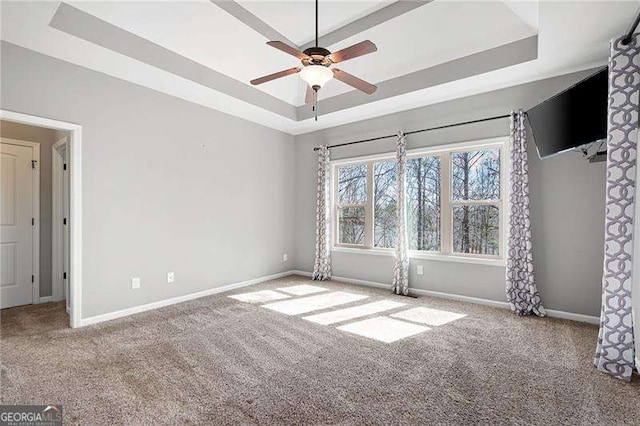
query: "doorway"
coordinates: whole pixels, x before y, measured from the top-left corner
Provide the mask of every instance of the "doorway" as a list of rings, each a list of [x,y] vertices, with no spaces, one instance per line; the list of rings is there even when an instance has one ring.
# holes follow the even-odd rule
[[[51,201],[54,202],[53,191],[56,191],[56,208],[51,210],[51,241],[47,243],[51,251],[51,265],[39,270],[43,273],[34,273],[34,282],[44,274],[51,275],[51,296],[34,300],[35,290],[33,290],[30,302],[26,298],[26,291],[22,289],[19,297],[28,303],[34,303],[66,299],[70,325],[73,328],[82,326],[81,310],[82,302],[82,189],[81,182],[82,161],[81,149],[82,133],[80,125],[0,109],[0,119],[4,122],[15,123],[53,130],[60,134],[58,141],[47,147],[47,154],[51,153],[51,164],[59,161],[66,175],[56,176],[61,182],[58,186],[51,182]],[[4,250],[5,242],[3,237],[3,260],[2,283],[13,281],[13,274],[5,275],[4,263],[19,265],[13,256],[13,249]],[[2,194],[2,224],[9,223],[5,216],[11,214],[8,208],[5,213],[5,198],[18,201],[17,195],[13,195],[9,190]],[[59,231],[59,238],[54,241],[53,232],[57,233],[53,217],[54,213],[61,216],[66,229]],[[61,286],[56,273],[58,267],[62,274]],[[3,190],[4,192],[5,171],[2,167]],[[3,147],[3,166],[10,160],[5,160]],[[34,213],[33,224],[39,218]],[[37,243],[32,244],[32,250],[36,250]],[[14,243],[7,240],[7,247]],[[4,301],[4,290],[1,294]],[[23,266],[25,272],[28,266]],[[27,156],[26,152],[21,156]],[[37,255],[32,259],[38,259]],[[4,226],[2,232],[4,237]]]

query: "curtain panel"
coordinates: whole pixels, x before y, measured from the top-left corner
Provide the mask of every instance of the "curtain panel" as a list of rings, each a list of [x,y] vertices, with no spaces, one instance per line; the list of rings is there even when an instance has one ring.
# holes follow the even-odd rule
[[[508,230],[506,281],[506,295],[512,311],[519,316],[523,316],[532,314],[542,317],[546,315],[534,280],[529,195],[528,161],[526,131],[524,123],[524,112],[520,111],[511,113],[509,148],[510,154],[508,213]]]
[[[605,215],[605,242],[602,286],[603,290],[599,335],[594,363],[597,369],[624,380],[630,380],[634,365],[635,348],[632,312],[633,234],[635,202],[636,165],[638,126],[638,91],[640,87],[640,66],[638,40],[635,36],[628,46],[622,45],[622,37],[611,41],[609,64],[609,93],[608,106],[606,206]]]
[[[329,209],[330,203],[330,152],[327,146],[323,144],[318,151],[317,201],[316,228],[316,242],[314,268],[312,276],[313,280],[327,280],[331,278],[330,237],[330,213]]]
[[[406,193],[406,136],[401,132],[399,132],[396,152],[397,162],[396,166],[397,176],[397,240],[395,256],[396,261],[393,272],[392,285],[392,289],[393,293],[401,295],[408,295],[409,286],[408,277],[409,266],[408,247]]]

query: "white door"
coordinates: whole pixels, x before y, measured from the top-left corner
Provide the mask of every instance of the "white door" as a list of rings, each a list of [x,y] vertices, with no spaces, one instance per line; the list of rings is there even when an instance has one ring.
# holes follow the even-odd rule
[[[34,176],[32,165],[33,153],[33,148],[30,147],[1,143],[0,183],[1,191],[0,222],[1,227],[0,232],[1,237],[0,248],[1,266],[0,279],[0,307],[5,308],[33,303],[33,226],[32,222],[34,207],[33,198]]]

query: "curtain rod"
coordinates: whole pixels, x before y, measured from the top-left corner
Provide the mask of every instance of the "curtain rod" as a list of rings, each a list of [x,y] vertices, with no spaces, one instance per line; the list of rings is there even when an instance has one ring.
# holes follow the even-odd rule
[[[406,132],[403,134],[408,135],[429,131],[442,129],[459,126],[489,121],[493,120],[506,118],[510,117],[510,114],[506,114],[504,115],[496,116],[452,124],[428,128]],[[397,137],[397,134],[388,135],[372,138],[356,141],[338,144],[330,145],[329,144],[328,148],[332,148],[345,146],[378,140]],[[314,151],[318,151],[321,147],[314,147]]]
[[[636,29],[640,22],[640,13],[639,11],[636,17],[632,23],[629,29],[622,40],[622,44],[626,46],[627,45],[631,43],[633,36],[634,33]]]

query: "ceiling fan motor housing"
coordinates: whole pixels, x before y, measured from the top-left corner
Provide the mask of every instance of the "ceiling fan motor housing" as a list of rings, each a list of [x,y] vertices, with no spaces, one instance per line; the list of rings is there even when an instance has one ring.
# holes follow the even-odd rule
[[[303,58],[302,62],[304,66],[313,65],[320,65],[328,67],[332,64],[332,61],[329,59],[330,51],[324,48],[320,47],[312,47],[305,49],[303,53],[309,57],[304,59]]]
[[[327,56],[331,54],[332,53],[328,50],[324,48],[320,47],[309,47],[303,51],[303,53],[309,56]]]

